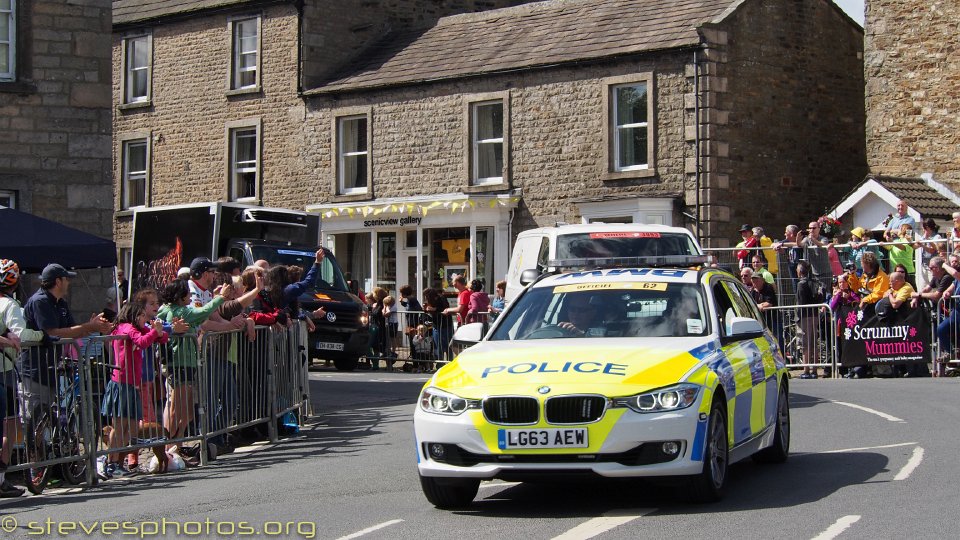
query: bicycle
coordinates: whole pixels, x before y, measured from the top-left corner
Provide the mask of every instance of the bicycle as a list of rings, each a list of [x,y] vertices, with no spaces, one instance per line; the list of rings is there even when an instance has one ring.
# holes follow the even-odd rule
[[[61,358],[56,369],[58,382],[56,392],[56,399],[47,407],[42,407],[31,426],[25,426],[25,441],[27,462],[40,463],[65,457],[84,455],[87,451],[87,446],[82,435],[82,413],[80,377],[79,371],[80,361],[68,358]],[[42,493],[50,480],[52,468],[58,465],[65,481],[73,485],[84,484],[86,477],[87,459],[79,459],[56,465],[44,465],[32,466],[26,470],[25,486],[33,494],[38,495]],[[21,381],[19,372],[15,371],[17,379]],[[21,400],[21,408],[26,405]]]

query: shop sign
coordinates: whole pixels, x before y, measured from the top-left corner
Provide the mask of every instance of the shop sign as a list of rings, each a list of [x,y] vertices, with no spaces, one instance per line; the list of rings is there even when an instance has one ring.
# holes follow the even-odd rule
[[[423,218],[421,217],[408,216],[400,218],[382,218],[366,220],[363,221],[363,227],[368,227],[413,226],[419,226]]]

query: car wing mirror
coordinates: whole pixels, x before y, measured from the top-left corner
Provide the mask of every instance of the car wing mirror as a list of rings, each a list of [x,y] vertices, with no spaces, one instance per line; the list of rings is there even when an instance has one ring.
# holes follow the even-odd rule
[[[763,328],[760,322],[754,319],[746,317],[732,317],[727,324],[728,336],[733,337],[747,337],[747,336],[760,334],[763,332]]]
[[[535,269],[528,269],[522,271],[520,278],[520,284],[525,286],[537,280],[541,275],[539,271]]]

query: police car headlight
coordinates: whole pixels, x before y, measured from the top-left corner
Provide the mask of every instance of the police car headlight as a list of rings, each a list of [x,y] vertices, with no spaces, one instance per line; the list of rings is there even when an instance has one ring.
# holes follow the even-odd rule
[[[466,399],[431,387],[424,390],[420,397],[420,408],[424,411],[430,413],[446,415],[458,415],[469,409],[478,409],[482,406],[480,400],[476,400]]]
[[[701,388],[699,385],[685,383],[671,387],[656,390],[633,396],[614,398],[613,407],[626,407],[636,412],[643,413],[652,413],[679,410],[695,404]]]

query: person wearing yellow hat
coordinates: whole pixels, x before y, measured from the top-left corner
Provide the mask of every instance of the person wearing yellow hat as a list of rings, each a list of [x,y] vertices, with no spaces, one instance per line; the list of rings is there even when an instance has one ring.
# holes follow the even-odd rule
[[[850,232],[851,239],[849,243],[851,248],[850,256],[849,260],[855,263],[856,271],[858,276],[862,274],[862,258],[864,253],[869,252],[879,255],[878,244],[863,227],[855,227]]]

